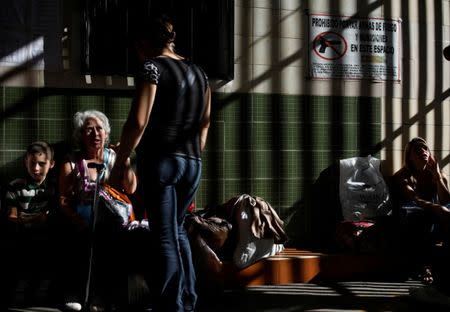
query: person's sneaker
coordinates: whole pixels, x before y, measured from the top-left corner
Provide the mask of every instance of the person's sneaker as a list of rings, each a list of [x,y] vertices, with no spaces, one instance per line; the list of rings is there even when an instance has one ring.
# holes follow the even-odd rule
[[[434,280],[432,271],[430,267],[426,266],[422,268],[422,272],[423,273],[419,274],[419,277],[425,285],[429,285],[433,284]]]
[[[80,303],[76,302],[66,302],[65,305],[65,310],[68,311],[81,311],[82,309],[82,305]]]
[[[104,312],[105,310],[104,306],[100,304],[91,304],[90,307],[90,312]]]

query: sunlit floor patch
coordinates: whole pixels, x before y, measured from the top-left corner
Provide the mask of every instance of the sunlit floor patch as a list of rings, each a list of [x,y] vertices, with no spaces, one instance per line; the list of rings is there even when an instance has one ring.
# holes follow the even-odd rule
[[[288,295],[322,296],[342,296],[347,295],[359,297],[390,297],[405,296],[409,294],[410,288],[415,288],[424,286],[421,282],[417,281],[395,282],[378,282],[356,281],[350,282],[341,282],[326,284],[299,283],[284,285],[269,285],[248,287],[248,291],[252,293]]]

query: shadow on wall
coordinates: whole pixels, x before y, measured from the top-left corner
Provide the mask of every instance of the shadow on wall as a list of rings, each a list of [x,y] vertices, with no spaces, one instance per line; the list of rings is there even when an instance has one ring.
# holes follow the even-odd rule
[[[110,118],[111,127],[115,129],[121,127],[123,120],[126,116],[127,111],[122,103],[131,103],[132,90],[125,90],[74,89],[17,87],[10,87],[3,93],[4,107],[0,114],[0,127],[4,127],[5,131],[2,137],[1,151],[3,158],[0,164],[0,182],[2,186],[15,178],[24,175],[23,154],[28,144],[37,140],[46,140],[54,146],[56,161],[70,151],[73,145],[72,138],[73,125],[72,119],[75,112],[87,109],[97,109],[102,111]]]
[[[19,157],[19,158],[13,160],[4,164],[4,165],[0,167],[0,186],[6,185],[7,184],[11,181],[17,178],[25,176],[26,173],[24,165],[23,157]]]
[[[339,195],[339,161],[336,161],[321,172],[319,176],[309,188],[304,199],[297,202],[290,208],[291,213],[288,221],[286,225],[286,231],[289,236],[289,247],[308,248],[312,248],[322,250],[328,250],[332,245],[335,230],[337,222],[343,219]],[[303,229],[300,227],[307,223],[309,228]],[[308,217],[308,221],[303,219]]]

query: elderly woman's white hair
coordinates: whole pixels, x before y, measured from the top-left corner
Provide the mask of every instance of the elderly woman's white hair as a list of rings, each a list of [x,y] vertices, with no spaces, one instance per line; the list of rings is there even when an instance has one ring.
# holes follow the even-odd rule
[[[105,131],[106,135],[106,144],[109,143],[109,136],[111,129],[109,122],[109,120],[105,114],[99,111],[95,110],[88,110],[84,111],[75,113],[73,120],[74,128],[73,137],[76,143],[80,146],[81,142],[81,137],[83,129],[87,120],[93,118],[100,120]]]

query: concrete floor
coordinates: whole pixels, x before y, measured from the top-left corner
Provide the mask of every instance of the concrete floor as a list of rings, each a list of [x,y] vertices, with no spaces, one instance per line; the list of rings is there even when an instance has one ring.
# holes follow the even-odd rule
[[[226,290],[219,296],[204,296],[200,302],[197,312],[223,312],[227,311],[238,312],[283,312],[306,311],[310,312],[341,311],[390,311],[394,312],[425,311],[450,311],[450,297],[439,298],[436,302],[418,300],[410,295],[410,290],[425,287],[418,281],[409,280],[407,281],[391,281],[387,282],[367,281],[352,281],[329,283],[301,283],[270,286],[271,285],[249,287],[242,290]],[[6,311],[61,312],[60,308],[47,303],[42,299],[42,304],[20,305],[13,307],[7,307]]]
[[[275,312],[314,311],[429,311],[408,295],[411,288],[424,287],[421,283],[413,281],[399,282],[371,282],[353,281],[322,284],[296,284],[250,287],[243,291],[225,292],[217,305],[208,307],[200,311],[254,311]]]

